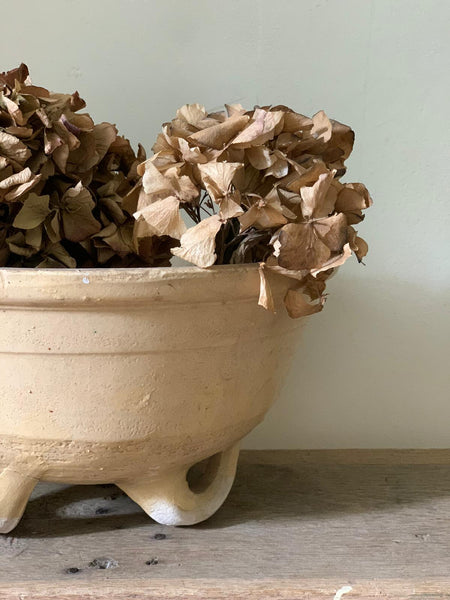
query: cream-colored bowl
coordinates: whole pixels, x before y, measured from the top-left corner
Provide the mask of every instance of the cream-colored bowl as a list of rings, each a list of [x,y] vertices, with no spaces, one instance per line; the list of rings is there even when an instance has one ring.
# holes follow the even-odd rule
[[[291,281],[273,274],[270,279],[278,309],[275,315],[257,305],[259,278],[257,265],[229,266],[204,270],[192,267],[151,269],[104,269],[74,270],[0,269],[0,364],[1,398],[0,429],[0,532],[8,532],[19,522],[33,487],[40,480],[83,484],[115,482],[159,523],[179,525],[193,524],[209,517],[224,501],[234,480],[239,441],[264,418],[290,361],[300,322],[288,318],[281,301]],[[201,469],[189,469],[203,460]]]

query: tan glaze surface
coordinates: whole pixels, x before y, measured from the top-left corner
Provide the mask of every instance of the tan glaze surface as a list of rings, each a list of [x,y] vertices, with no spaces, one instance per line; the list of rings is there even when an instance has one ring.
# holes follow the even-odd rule
[[[37,480],[59,481],[67,483],[116,483],[160,523],[185,526],[206,519],[221,506],[234,480],[239,442],[265,415],[289,364],[301,322],[289,319],[281,303],[290,281],[275,275],[269,276],[278,311],[274,316],[257,305],[259,278],[257,265],[216,267],[206,270],[194,268],[58,270],[0,269],[0,378],[2,382],[0,430],[0,532],[9,532],[19,520]],[[205,484],[192,491],[185,478],[191,466],[210,457],[216,457],[205,464],[202,476]]]

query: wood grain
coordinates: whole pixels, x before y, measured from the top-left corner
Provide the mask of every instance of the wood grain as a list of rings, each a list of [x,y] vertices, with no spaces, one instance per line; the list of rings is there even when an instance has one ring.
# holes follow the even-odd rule
[[[136,505],[113,486],[66,486],[59,484],[40,484],[34,493],[21,524],[10,536],[0,536],[0,600],[79,600],[140,600],[193,598],[198,599],[268,599],[332,599],[344,585],[352,588],[342,599],[392,598],[398,600],[417,598],[431,600],[450,598],[450,452],[446,450],[418,451],[360,451],[243,451],[235,485],[223,508],[207,522],[190,528],[171,528],[158,525],[145,516]],[[117,563],[116,568],[100,569],[89,566],[95,558],[113,558]]]

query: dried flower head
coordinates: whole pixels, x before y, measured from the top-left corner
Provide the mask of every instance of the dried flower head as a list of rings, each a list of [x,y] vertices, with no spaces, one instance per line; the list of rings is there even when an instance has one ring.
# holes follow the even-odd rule
[[[325,280],[354,252],[360,263],[367,252],[367,245],[352,227],[364,218],[362,211],[373,204],[365,185],[358,183],[342,183],[340,179],[346,170],[344,163],[352,151],[354,134],[350,127],[329,119],[322,110],[310,118],[297,113],[285,106],[259,107],[247,112],[241,105],[226,105],[226,111],[208,114],[203,105],[194,104],[181,107],[172,121],[165,124],[153,147],[154,155],[137,167],[142,178],[129,195],[127,205],[137,219],[134,231],[134,244],[138,248],[145,239],[159,237],[177,241],[171,251],[175,255],[201,268],[218,264],[259,262],[261,279],[260,304],[273,311],[273,300],[265,274],[269,269],[295,279],[298,283],[286,294],[285,303],[290,316],[297,317],[320,311],[324,303]],[[181,216],[181,210],[189,216],[194,225],[188,228]]]
[[[78,112],[86,106],[77,93],[69,94],[50,93],[46,88],[31,85],[27,66],[22,64],[16,69],[0,75],[0,266],[27,267],[75,267],[124,266],[168,263],[170,256],[168,243],[163,260],[155,259],[155,254],[147,261],[145,252],[139,257],[133,242],[134,219],[124,205],[123,199],[133,188],[138,181],[137,165],[145,160],[145,153],[141,145],[136,156],[127,139],[118,135],[115,126],[109,123],[95,124],[89,114]]]
[[[165,124],[153,147],[154,155],[147,160],[141,145],[136,156],[127,140],[109,123],[95,124],[88,113],[80,113],[86,103],[77,94],[57,94],[31,84],[26,65],[0,75],[0,266],[29,267],[84,267],[169,266],[172,254],[205,269],[215,264],[260,263],[260,305],[274,311],[274,302],[266,274],[270,269],[295,280],[284,301],[292,318],[320,311],[324,305],[325,280],[354,253],[360,262],[367,252],[367,246],[354,229],[372,202],[365,185],[340,181],[353,146],[354,132],[347,126],[329,119],[322,110],[310,119],[284,106],[259,107],[247,112],[240,104],[225,105],[226,111],[209,113],[200,104],[183,105],[171,122]]]

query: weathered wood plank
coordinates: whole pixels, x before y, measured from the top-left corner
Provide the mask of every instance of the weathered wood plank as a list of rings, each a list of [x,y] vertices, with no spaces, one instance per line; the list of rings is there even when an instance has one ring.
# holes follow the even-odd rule
[[[10,536],[0,536],[0,599],[73,600],[77,599],[106,600],[195,598],[200,599],[331,599],[344,585],[353,587],[342,599],[392,598],[399,600],[414,598],[450,598],[450,451],[317,451],[243,452],[235,485],[224,507],[207,522],[191,528],[171,528],[158,525],[145,516],[136,505],[113,486],[66,486],[54,484],[38,485],[21,524]],[[117,561],[115,568],[99,569],[88,565],[102,556]]]
[[[55,583],[30,582],[25,586],[11,586],[8,590],[0,591],[0,600],[11,600],[12,598],[20,600],[103,600],[107,598],[115,600],[175,600],[191,598],[199,600],[332,600],[339,597],[339,589],[343,600],[448,600],[450,596],[450,578],[432,582],[425,582],[421,580],[407,582],[395,580],[381,581],[367,581],[359,580],[343,585],[341,580],[287,580],[272,579],[254,581],[226,580],[222,582],[216,578],[211,580],[160,580],[149,582],[138,580],[118,580],[113,583],[108,582],[98,588],[90,584],[83,582],[74,587]]]

